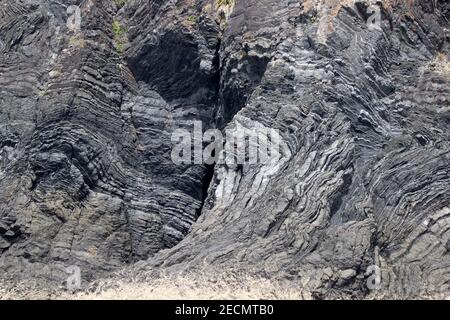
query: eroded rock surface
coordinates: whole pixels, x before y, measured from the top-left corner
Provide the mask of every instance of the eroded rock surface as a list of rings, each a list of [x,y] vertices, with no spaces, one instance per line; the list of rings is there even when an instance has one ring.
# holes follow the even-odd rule
[[[367,285],[375,269],[381,270],[383,289],[403,295],[448,293],[450,262],[450,172],[449,5],[447,1],[381,1],[374,4],[380,10],[379,28],[367,25],[371,17],[368,1],[311,1],[237,0],[232,5],[219,7],[216,1],[127,1],[120,9],[114,1],[3,1],[0,11],[0,84],[0,266],[8,276],[18,278],[26,270],[50,269],[49,279],[64,279],[64,267],[78,265],[89,278],[141,260],[135,270],[194,270],[208,265],[224,267],[230,266],[300,282],[318,298],[349,295],[361,297],[371,293]],[[278,163],[235,166],[174,165],[171,160],[171,134],[178,128],[189,128],[200,119],[205,129],[241,126],[278,129],[282,138],[281,159]],[[67,5],[80,5],[82,21],[80,30],[67,29]]]

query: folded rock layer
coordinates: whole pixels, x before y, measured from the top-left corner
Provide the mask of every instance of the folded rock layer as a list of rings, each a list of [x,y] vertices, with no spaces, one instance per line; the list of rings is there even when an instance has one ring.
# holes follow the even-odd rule
[[[405,295],[424,295],[448,292],[450,277],[450,120],[449,3],[445,1],[354,1],[310,0],[302,1],[128,0],[122,5],[117,1],[71,1],[5,0],[0,9],[0,260],[5,277],[17,278],[47,270],[48,280],[64,280],[66,266],[78,265],[88,280],[137,261],[136,272],[155,270],[195,270],[206,266],[232,267],[273,277],[293,279],[320,298],[340,295],[367,296],[375,269],[381,276],[383,289]],[[192,131],[194,123],[200,121],[206,129],[232,130],[240,126],[253,130],[277,129],[281,137],[280,158],[276,163],[229,165],[176,164],[171,160],[172,134],[177,128]],[[78,6],[82,23],[79,28],[70,28],[70,5]]]

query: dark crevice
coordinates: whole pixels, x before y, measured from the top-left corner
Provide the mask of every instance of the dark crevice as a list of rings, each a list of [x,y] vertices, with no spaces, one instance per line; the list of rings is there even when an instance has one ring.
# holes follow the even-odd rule
[[[220,53],[222,41],[219,37],[215,53],[213,60],[213,65],[215,72],[212,78],[212,82],[214,87],[215,93],[215,98],[214,96],[216,106],[220,105],[219,104],[220,94],[222,74],[222,70],[220,60]],[[205,172],[202,180],[201,193],[202,191],[201,200],[201,205],[196,214],[197,218],[200,216],[205,206],[206,200],[208,196],[208,191],[210,186],[213,181],[215,164],[205,165]],[[213,124],[217,127],[220,125],[217,123],[217,119],[215,116],[216,122]]]
[[[221,103],[223,104],[222,124],[221,128],[225,127],[246,104],[254,89],[261,84],[261,81],[266,71],[270,59],[267,57],[246,57],[239,62],[245,66],[245,71],[241,70],[239,74],[242,78],[238,79],[234,79],[235,75],[227,74],[227,78],[231,81],[222,85]],[[230,73],[231,71],[229,66],[228,70],[224,71]]]
[[[213,61],[213,66],[216,71],[211,80],[215,89],[215,102],[216,106],[215,115],[215,127],[223,131],[228,124],[241,109],[245,107],[247,101],[255,87],[259,85],[266,71],[270,59],[266,57],[259,58],[255,57],[246,57],[246,71],[244,75],[246,85],[243,87],[236,87],[234,82],[228,83],[224,83],[224,77],[231,78],[229,65],[227,69],[225,61],[221,61],[222,38],[219,37]],[[215,165],[206,165],[206,172],[202,182],[202,197],[201,206],[198,211],[197,217],[200,216],[208,196],[208,191],[213,182]]]
[[[216,103],[218,103],[220,95],[220,90],[221,86],[220,84],[222,76],[222,71],[223,67],[221,67],[220,58],[220,53],[222,42],[222,41],[219,37],[218,42],[216,48],[215,54],[212,63],[213,61],[213,66],[215,71],[216,71],[212,79],[213,83],[215,87],[215,97]]]
[[[197,219],[202,213],[203,209],[205,206],[206,200],[208,196],[208,191],[214,176],[214,170],[215,166],[213,165],[206,165],[206,171],[202,180],[202,187],[201,185],[202,191],[201,205],[200,207],[197,211]]]

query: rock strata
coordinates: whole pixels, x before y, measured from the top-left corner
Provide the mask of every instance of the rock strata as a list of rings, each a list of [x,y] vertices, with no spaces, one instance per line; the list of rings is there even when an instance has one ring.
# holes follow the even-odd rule
[[[139,273],[155,270],[196,270],[206,266],[229,267],[299,282],[317,298],[338,297],[365,297],[381,292],[408,297],[448,293],[450,262],[450,129],[449,3],[443,0],[373,1],[304,0],[299,1],[257,0],[220,2],[215,0],[130,1],[74,1],[4,0],[0,7],[0,227],[0,267],[4,277],[15,279],[41,273],[50,281],[66,279],[65,267],[79,265],[87,281],[126,266]],[[280,133],[280,158],[278,162],[237,165],[175,164],[171,159],[172,133],[178,129],[192,130],[198,120],[207,129],[233,130],[239,126],[253,130],[274,129]],[[74,16],[67,9],[73,4],[79,8],[81,24],[77,29],[66,22]]]

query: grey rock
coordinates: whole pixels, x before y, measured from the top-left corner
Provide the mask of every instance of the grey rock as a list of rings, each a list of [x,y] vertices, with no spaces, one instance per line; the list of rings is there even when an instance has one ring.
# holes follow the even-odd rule
[[[380,30],[367,27],[367,2],[322,0],[314,1],[237,0],[231,8],[218,8],[216,1],[128,1],[120,10],[113,1],[73,1],[5,0],[0,9],[0,262],[3,277],[17,278],[40,274],[50,283],[66,279],[65,267],[79,265],[88,282],[127,265],[139,275],[154,270],[197,270],[206,264],[221,268],[236,267],[268,276],[303,281],[316,298],[374,295],[367,286],[373,267],[381,269],[382,289],[390,295],[419,296],[448,290],[450,263],[448,244],[450,237],[450,138],[448,2],[419,0],[403,3],[380,2]],[[178,128],[191,129],[194,121],[202,121],[204,128],[232,129],[238,124],[279,130],[282,140],[281,159],[277,164],[238,166],[175,165],[170,159],[172,132]],[[67,29],[67,5],[80,4],[82,22],[80,31]],[[113,24],[123,25],[123,30],[114,30]]]

